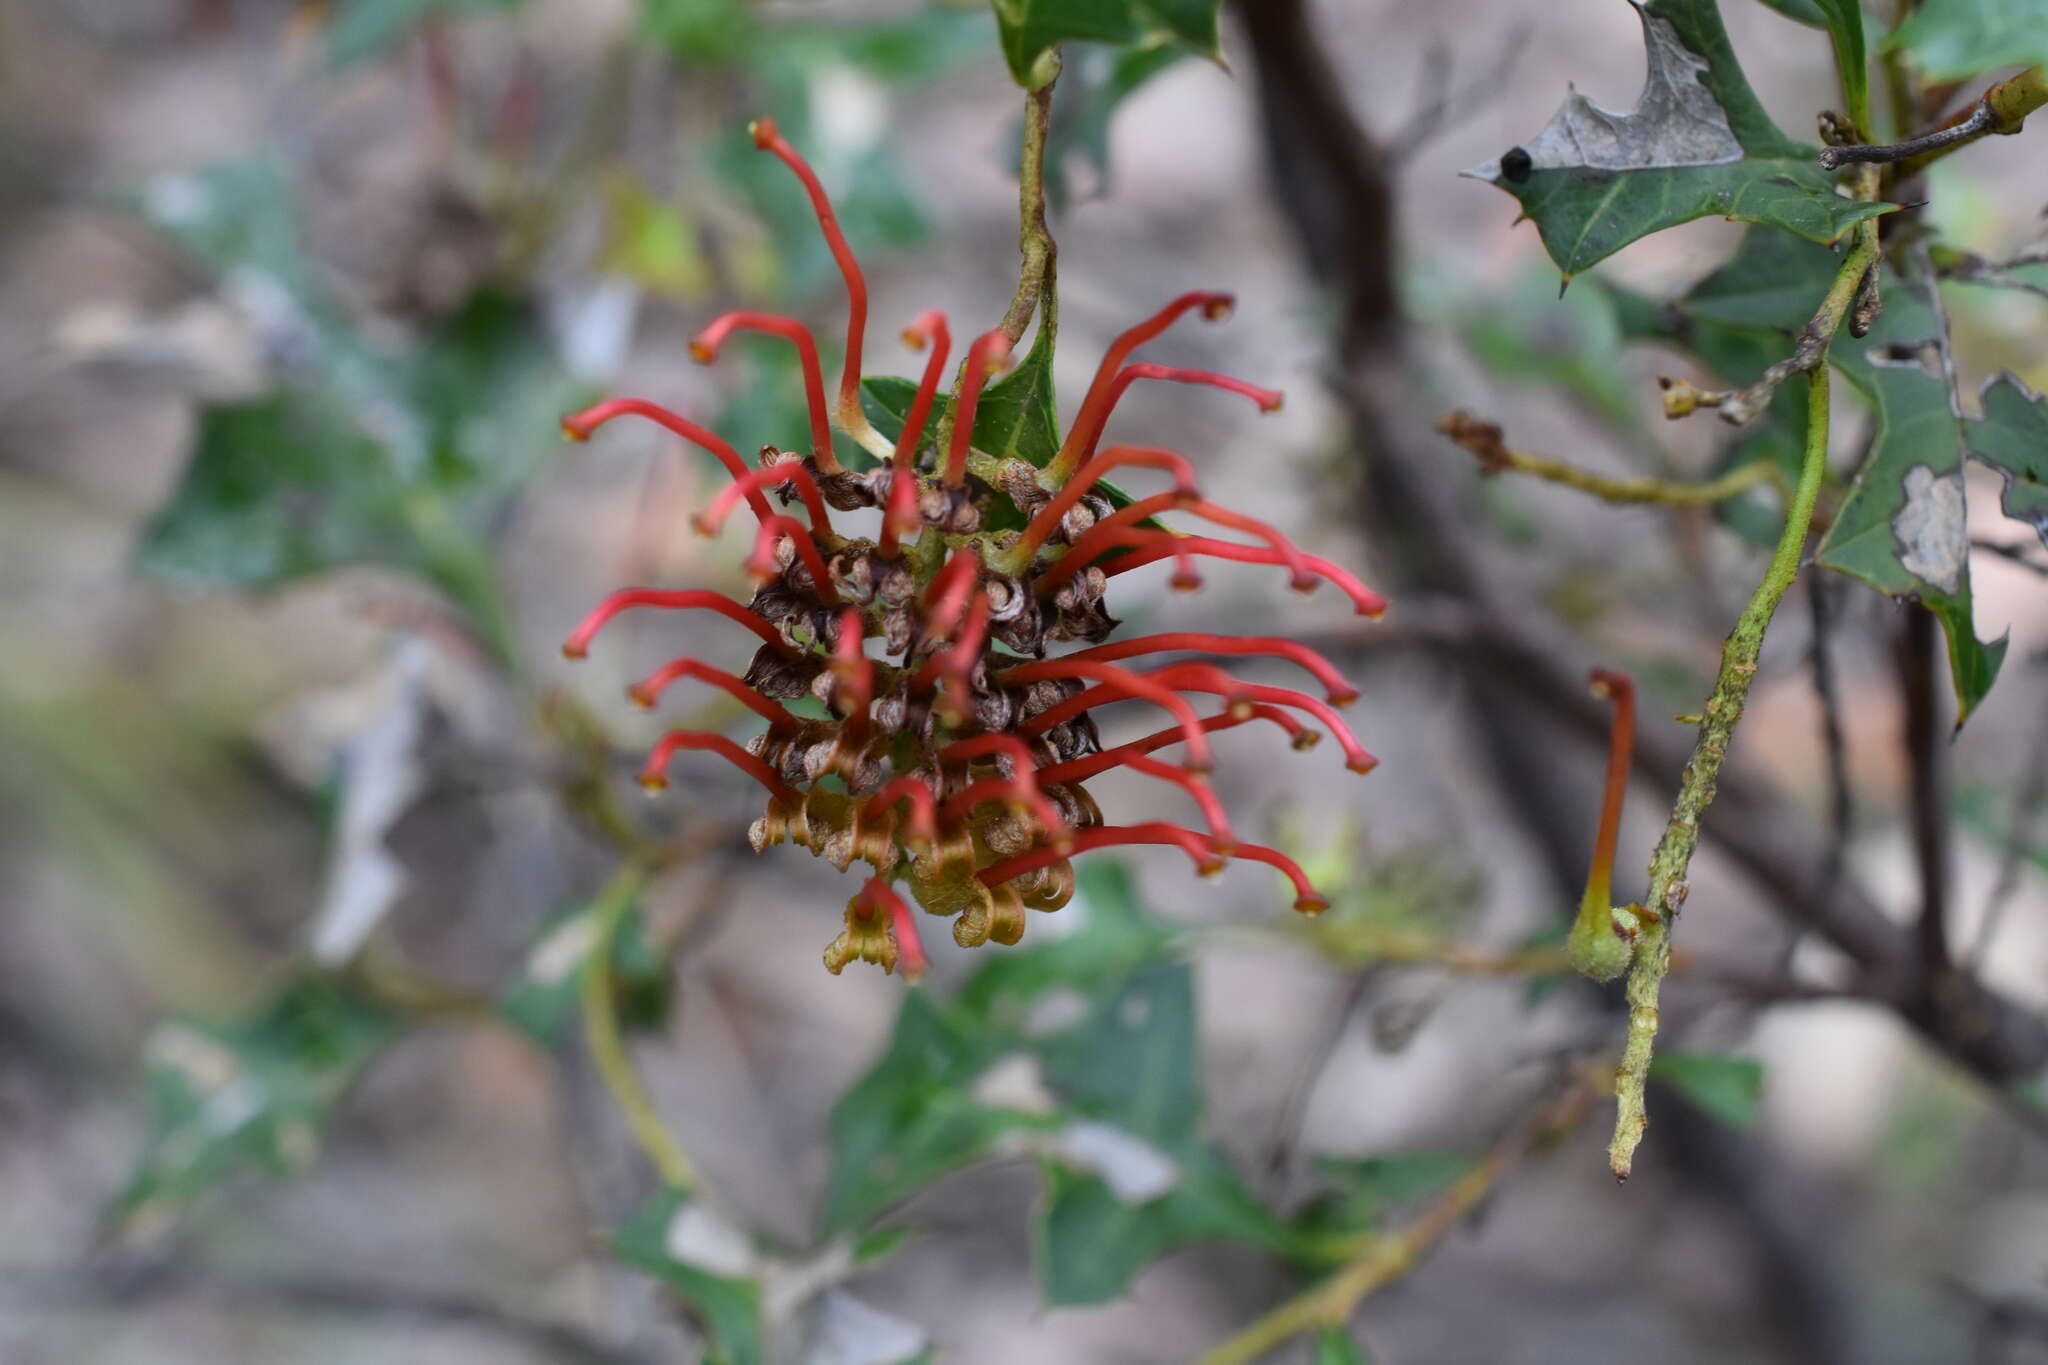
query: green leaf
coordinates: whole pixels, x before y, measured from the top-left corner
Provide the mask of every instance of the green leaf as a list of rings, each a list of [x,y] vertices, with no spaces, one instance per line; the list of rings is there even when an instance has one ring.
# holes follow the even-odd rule
[[[1099,1304],[1119,1296],[1145,1266],[1170,1250],[1202,1241],[1234,1241],[1272,1249],[1284,1243],[1284,1231],[1248,1191],[1229,1163],[1211,1149],[1195,1145],[1170,1152],[1180,1168],[1172,1191],[1144,1203],[1125,1203],[1101,1177],[1052,1161],[1043,1162],[1046,1194],[1038,1215],[1034,1257],[1045,1301],[1057,1307]]]
[[[1097,194],[1105,192],[1110,180],[1109,130],[1114,115],[1128,97],[1154,77],[1190,56],[1188,49],[1169,42],[1119,49],[1088,47],[1066,54],[1048,134],[1045,161],[1047,195],[1055,211],[1064,211],[1073,200],[1068,167],[1076,157],[1092,166],[1098,183]]]
[[[495,10],[506,13],[518,8],[525,0],[343,0],[333,11],[325,29],[325,57],[330,68],[338,68],[385,53],[429,21],[466,11]]]
[[[544,1046],[560,1042],[580,1008],[582,976],[598,926],[593,908],[585,906],[551,918],[536,935],[519,972],[499,994],[499,1008],[508,1020]],[[671,998],[671,978],[668,965],[648,936],[642,907],[637,901],[626,909],[612,943],[612,966],[621,1023],[628,1030],[658,1029],[666,1022]]]
[[[282,1175],[304,1169],[317,1155],[321,1130],[336,1103],[371,1060],[399,1034],[400,1020],[386,1007],[335,978],[308,971],[293,977],[253,1015],[221,1024],[179,1019],[158,1027],[144,1049],[151,1110],[148,1144],[135,1172],[109,1211],[110,1219],[125,1225],[168,1212],[244,1167],[257,1166]]]
[[[356,428],[351,415],[332,396],[318,391],[286,390],[252,403],[206,409],[201,415],[195,452],[183,480],[144,531],[140,566],[149,573],[175,581],[269,587],[349,562],[416,562],[416,546],[407,529],[404,482],[384,448]]]
[[[219,164],[156,179],[127,206],[170,240],[215,272],[257,270],[280,284],[295,298],[303,302],[315,294],[302,252],[300,227],[288,176],[276,162],[264,158]]]
[[[835,1163],[822,1220],[827,1233],[850,1230],[937,1177],[987,1155],[1009,1134],[1041,1156],[1047,1184],[1038,1222],[1038,1263],[1046,1298],[1056,1304],[1095,1303],[1118,1294],[1150,1259],[1192,1241],[1226,1239],[1279,1249],[1289,1234],[1247,1191],[1227,1161],[1200,1138],[1201,1088],[1191,971],[1185,963],[1159,960],[1173,939],[1139,904],[1127,872],[1117,863],[1084,864],[1073,912],[1085,915],[1083,926],[1062,938],[989,959],[950,1007],[919,991],[906,996],[889,1051],[836,1105],[831,1120]],[[976,1085],[993,1065],[1021,1060],[1043,1084],[1044,1096],[1028,1110],[1001,1108],[976,1096]]]
[[[1052,378],[1052,338],[1042,326],[1024,356],[1012,369],[985,386],[977,402],[971,444],[977,450],[998,458],[1021,458],[1043,468],[1058,451],[1061,441]],[[864,407],[879,430],[892,441],[899,439],[918,388],[917,381],[893,376],[870,376],[863,378]],[[951,398],[942,396],[935,401],[923,431],[926,444],[933,440],[951,406]]]
[[[1053,990],[1072,991],[1099,1010],[1130,976],[1160,956],[1174,940],[1173,930],[1144,908],[1127,865],[1111,860],[1086,860],[1077,865],[1077,898],[1063,914],[1085,913],[1082,929],[1022,951],[990,957],[963,987],[957,1004],[985,1027],[1010,1035],[1023,1029],[1034,1003]]]
[[[1664,306],[1608,286],[1623,301],[1624,330],[1632,339],[1666,342],[1690,353],[1725,387],[1744,386],[1793,351],[1793,331],[1802,326],[1833,278],[1836,262],[1832,254],[1774,230],[1758,227],[1746,231],[1734,257],[1672,305]],[[1773,462],[1789,482],[1796,482],[1803,463],[1807,397],[1804,384],[1780,385],[1766,411],[1729,444],[1715,474],[1765,458]],[[1759,488],[1717,505],[1713,515],[1753,546],[1774,547],[1783,525],[1783,506],[1768,490]]]
[[[1370,1358],[1352,1337],[1347,1329],[1342,1327],[1327,1327],[1320,1330],[1315,1337],[1313,1365],[1370,1365]]]
[[[1829,22],[1821,7],[1821,0],[1761,0],[1765,5],[1794,20],[1819,29],[1825,29]]]
[[[1460,1153],[1424,1150],[1353,1159],[1319,1158],[1314,1166],[1326,1189],[1304,1209],[1297,1222],[1300,1230],[1311,1235],[1355,1234],[1381,1227],[1395,1210],[1442,1190],[1472,1169],[1473,1159]]]
[[[1851,117],[1866,124],[1869,118],[1868,81],[1868,63],[1861,0],[1816,0],[1817,7],[1822,10],[1835,52],[1837,66]]]
[[[579,391],[558,366],[531,310],[515,300],[486,291],[454,314],[411,355],[388,355],[339,330],[314,329],[300,364],[275,392],[254,402],[203,410],[193,453],[181,482],[145,529],[138,554],[143,571],[185,583],[263,590],[344,566],[376,563],[416,572],[439,586],[499,645],[509,646],[508,627],[484,540],[505,505],[556,442],[554,420]]]
[[[1981,643],[1974,630],[1963,463],[1965,426],[1956,413],[1946,331],[1932,295],[1932,284],[1921,274],[1903,278],[1887,269],[1883,282],[1884,309],[1870,335],[1860,340],[1840,334],[1829,351],[1832,363],[1870,400],[1876,421],[1871,452],[1814,558],[1816,563],[1845,572],[1889,595],[1915,598],[1937,614],[1946,632],[1959,728],[1990,689],[2007,649],[2006,639]]]
[[[1935,81],[1963,80],[1994,69],[2048,63],[2048,0],[1923,0],[1889,37],[1886,47],[1906,52],[1923,76]]]
[[[1645,235],[1710,214],[1775,226],[1818,242],[1832,242],[1854,223],[1890,210],[1891,205],[1860,203],[1835,194],[1833,177],[1814,164],[1817,149],[1785,137],[1768,118],[1739,68],[1713,0],[1651,0],[1639,7],[1649,58],[1649,75],[1637,109],[1626,115],[1600,110],[1574,92],[1538,136],[1467,175],[1496,184],[1516,198],[1537,228],[1552,259],[1568,278]]]
[[[1089,1016],[1038,1043],[1048,1081],[1078,1113],[1113,1120],[1118,1126],[1156,1143],[1171,1142],[1193,1133],[1201,1118],[1202,1094],[1195,1053],[1195,1020],[1191,968],[1185,963],[1150,963],[1135,971],[1113,995],[1104,995]]]
[[[1030,348],[1012,369],[985,387],[976,405],[971,443],[974,448],[998,458],[1020,458],[1042,468],[1054,457],[1061,443],[1052,374],[1053,342],[1051,331],[1041,324]]]
[[[1751,1059],[1716,1054],[1664,1051],[1653,1061],[1649,1076],[1674,1087],[1702,1109],[1734,1127],[1749,1127],[1754,1123],[1761,1098],[1764,1072],[1762,1064]]]
[[[750,1273],[756,1262],[746,1236],[685,1193],[667,1188],[646,1201],[612,1236],[611,1245],[620,1262],[660,1279],[687,1308],[706,1336],[707,1359],[717,1365],[760,1365],[764,1358],[761,1284]]]
[[[895,1254],[913,1236],[911,1228],[901,1226],[878,1229],[864,1234],[855,1240],[850,1253],[855,1267],[866,1268],[880,1264]]]
[[[1024,1125],[1028,1117],[979,1103],[971,1094],[971,1083],[1003,1052],[1003,1041],[977,1028],[973,1019],[921,990],[906,994],[889,1049],[834,1106],[829,1124],[834,1164],[821,1215],[822,1230],[830,1236],[846,1232],[942,1175],[981,1159],[1002,1135]]]
[[[1970,454],[1999,472],[2004,481],[2001,506],[2007,516],[2031,525],[2048,546],[2048,404],[2009,373],[1987,383],[1981,394],[1982,419],[1967,424],[1965,441]]]
[[[1013,77],[1028,88],[1039,88],[1051,74],[1043,64],[1046,54],[1065,41],[1088,41],[1127,44],[1173,42],[1220,63],[1219,0],[993,0],[1001,44]]]
[[[1884,307],[1869,337],[1836,336],[1828,353],[1835,368],[1870,401],[1876,420],[1873,445],[1852,489],[1815,554],[1815,563],[1850,574],[1888,594],[1915,597],[1934,610],[1944,625],[1961,724],[1987,693],[2006,651],[2004,640],[1983,644],[1974,634],[1961,480],[1964,436],[1945,369],[1946,332],[1923,275],[1904,280],[1887,268],[1881,282]],[[1699,348],[1720,347],[1727,358],[1709,364],[1730,383],[1749,383],[1771,362],[1790,354],[1793,335],[1809,321],[1839,262],[1832,252],[1781,233],[1752,228],[1732,260],[1677,302],[1685,340]],[[1756,438],[1784,465],[1803,441],[1804,407],[1803,384],[1782,385]],[[1760,347],[1746,364],[1738,358],[1744,335]]]

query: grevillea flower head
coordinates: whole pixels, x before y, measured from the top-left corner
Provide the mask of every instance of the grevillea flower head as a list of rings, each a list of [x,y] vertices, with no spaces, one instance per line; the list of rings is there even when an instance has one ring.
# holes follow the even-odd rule
[[[754,468],[716,434],[642,399],[612,399],[563,420],[577,440],[622,415],[651,419],[713,455],[733,480],[693,521],[710,535],[744,502],[759,526],[746,569],[758,585],[747,604],[704,590],[626,589],[607,598],[570,634],[563,651],[575,659],[618,612],[643,607],[716,612],[760,640],[743,674],[688,657],[669,662],[629,689],[634,701],[653,708],[668,687],[688,679],[725,690],[767,723],[744,747],[716,733],[672,730],[651,751],[641,781],[658,789],[679,753],[716,753],[761,783],[769,804],[750,832],[756,850],[787,841],[867,874],[824,958],[834,973],[855,959],[921,972],[918,912],[949,917],[958,944],[1017,943],[1030,910],[1055,911],[1072,896],[1071,857],[1095,849],[1150,844],[1178,847],[1204,875],[1240,858],[1273,866],[1291,882],[1296,909],[1314,913],[1325,903],[1287,855],[1239,840],[1208,782],[1211,733],[1254,722],[1275,726],[1299,749],[1330,732],[1357,773],[1375,766],[1336,711],[1358,695],[1323,655],[1292,639],[1175,632],[1117,640],[1105,598],[1114,579],[1171,558],[1174,587],[1198,587],[1201,559],[1281,566],[1300,591],[1332,582],[1360,615],[1377,616],[1386,603],[1343,569],[1302,551],[1274,528],[1203,498],[1188,460],[1167,449],[1100,441],[1120,396],[1139,379],[1213,387],[1274,411],[1282,395],[1228,376],[1129,360],[1135,350],[1190,313],[1214,321],[1229,314],[1230,295],[1197,291],[1175,298],[1112,342],[1057,453],[1043,467],[972,450],[973,414],[984,384],[1006,365],[1013,340],[999,329],[970,339],[943,434],[927,433],[954,341],[942,313],[924,313],[902,335],[929,356],[899,439],[887,440],[866,418],[858,394],[867,315],[866,283],[815,174],[766,119],[753,126],[755,144],[788,164],[809,195],[851,302],[842,376],[828,401],[815,338],[795,320],[749,311],[720,316],[692,340],[693,356],[710,363],[732,331],[757,330],[788,339],[800,355],[809,409],[810,451],[763,450]],[[1155,820],[1108,824],[1085,782],[1118,767],[1181,789],[1201,819],[1197,828]],[[1301,667],[1324,695],[1243,682],[1201,657],[1157,663],[1157,655],[1278,658]],[[1142,739],[1104,749],[1093,713],[1126,701],[1154,706],[1173,723]],[[1128,502],[1103,479],[1133,468],[1167,474],[1169,490]],[[1179,512],[1251,538],[1246,542],[1161,528],[1157,515]],[[866,471],[843,466],[832,448],[834,428],[875,458]],[[832,512],[880,511],[874,537],[835,527]],[[824,717],[801,716],[783,704],[807,696],[823,704]]]

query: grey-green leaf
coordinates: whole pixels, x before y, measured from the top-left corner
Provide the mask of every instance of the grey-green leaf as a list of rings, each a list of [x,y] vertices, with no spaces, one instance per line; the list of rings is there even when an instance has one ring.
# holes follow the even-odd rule
[[[1900,277],[1887,269],[1883,285],[1885,309],[1867,338],[1837,337],[1829,353],[1833,363],[1871,402],[1876,420],[1871,452],[1815,556],[1816,563],[1845,572],[1890,595],[1915,598],[1937,614],[1946,632],[1959,727],[1990,690],[2006,651],[2006,640],[1983,643],[1975,636],[1963,464],[1965,427],[1956,412],[1946,330],[1924,273]]]
[[[1982,418],[1967,425],[1965,440],[1970,454],[1999,472],[2004,481],[2001,506],[2007,515],[2031,526],[2048,545],[2048,404],[2012,375],[2001,375],[1987,384],[1981,394]]]
[[[400,1021],[389,1009],[336,978],[308,971],[291,979],[253,1014],[224,1024],[180,1019],[158,1027],[144,1051],[152,1114],[149,1143],[131,1179],[110,1210],[110,1219],[119,1224],[171,1209],[249,1165],[285,1174],[305,1167],[317,1154],[321,1130],[335,1104],[375,1056],[399,1034]]]
[[[697,1321],[706,1339],[706,1359],[716,1365],[761,1365],[764,1359],[761,1285],[751,1274],[752,1249],[744,1235],[681,1191],[666,1188],[649,1199],[611,1236],[611,1246],[621,1261],[662,1281]]]
[[[1638,105],[1626,114],[1600,109],[1575,92],[1532,140],[1465,174],[1492,183],[1514,196],[1535,225],[1553,260],[1568,278],[1645,235],[1709,215],[1769,224],[1819,242],[1832,242],[1855,223],[1889,210],[1890,205],[1859,203],[1835,194],[1833,178],[1814,163],[1815,149],[1785,137],[1768,118],[1739,68],[1713,0],[1652,0],[1638,7],[1648,55],[1648,75]]]
[[[1923,0],[1891,35],[1885,46],[1904,51],[1927,79],[1940,81],[1966,79],[1997,68],[2048,63],[2048,0]]]
[[[1177,43],[1200,55],[1220,61],[1219,0],[992,0],[1004,54],[1016,81],[1032,88],[1045,74],[1042,60],[1047,52],[1067,41],[1089,41],[1122,44],[1149,44],[1164,40]]]
[[[537,932],[518,973],[499,994],[498,1008],[515,1025],[544,1046],[561,1041],[580,1007],[582,982],[597,929],[593,909],[584,906],[551,919]],[[657,1029],[666,1019],[671,995],[669,966],[650,939],[640,905],[628,906],[612,942],[612,970],[621,1024],[630,1029]]]
[[[1146,1265],[1172,1249],[1202,1241],[1232,1241],[1274,1249],[1284,1241],[1284,1232],[1245,1187],[1227,1161],[1213,1151],[1195,1144],[1172,1154],[1180,1163],[1180,1178],[1170,1192],[1144,1203],[1126,1203],[1099,1176],[1074,1170],[1055,1161],[1043,1162],[1046,1192],[1039,1214],[1035,1253],[1041,1287],[1048,1303],[1055,1306],[1099,1304],[1120,1295]]]
[[[1946,359],[1947,335],[1923,268],[1903,279],[1887,267],[1882,280],[1883,311],[1869,336],[1859,339],[1842,332],[1828,352],[1833,366],[1871,402],[1876,418],[1875,441],[1852,489],[1815,554],[1815,563],[1853,575],[1878,590],[1923,601],[1944,623],[1960,724],[1988,692],[2005,653],[2005,641],[1981,642],[1975,637],[1962,497],[1963,424],[1956,414]],[[1753,227],[1731,261],[1677,302],[1692,344],[1733,343],[1745,334],[1768,341],[1756,359],[1766,362],[1790,351],[1790,337],[1809,320],[1837,265],[1834,253],[1783,234]],[[1776,395],[1763,435],[1773,433],[1779,457],[1804,422],[1786,385]],[[1718,365],[1730,383],[1749,382],[1762,365],[1734,375]]]

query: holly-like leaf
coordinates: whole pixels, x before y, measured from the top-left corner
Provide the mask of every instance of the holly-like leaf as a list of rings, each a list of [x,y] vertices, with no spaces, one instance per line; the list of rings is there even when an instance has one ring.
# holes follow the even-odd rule
[[[507,626],[482,540],[508,499],[553,445],[553,419],[576,394],[525,304],[488,292],[470,301],[409,356],[387,354],[336,328],[315,324],[301,333],[305,348],[276,390],[255,402],[205,409],[184,478],[145,530],[139,553],[143,570],[178,581],[260,590],[348,565],[381,564],[417,572],[467,610],[484,633],[505,645]]]
[[[1145,1265],[1168,1250],[1198,1241],[1233,1240],[1272,1247],[1280,1244],[1285,1234],[1220,1155],[1199,1137],[1202,1103],[1191,970],[1186,963],[1152,962],[1133,971],[1113,993],[1101,994],[1089,1015],[1037,1044],[1047,1082],[1068,1111],[1095,1121],[1064,1130],[1045,1162],[1047,1196],[1040,1213],[1037,1257],[1042,1288],[1053,1305],[1093,1304],[1116,1297]]]
[[[1070,912],[1087,916],[1082,929],[1052,942],[996,957],[979,969],[954,1005],[941,1004],[922,991],[907,995],[889,1051],[834,1107],[835,1166],[822,1221],[829,1233],[850,1229],[939,1176],[999,1150],[1036,1153],[1045,1172],[1046,1196],[1038,1219],[1037,1256],[1044,1293],[1055,1304],[1095,1303],[1117,1295],[1152,1258],[1193,1241],[1227,1239],[1278,1248],[1289,1234],[1247,1191],[1229,1163],[1200,1136],[1201,1092],[1191,973],[1186,963],[1160,961],[1170,936],[1137,902],[1126,872],[1113,863],[1081,868],[1082,884]]]
[[[516,977],[499,994],[499,1009],[511,1022],[544,1046],[559,1042],[580,1008],[582,979],[599,926],[593,907],[582,907],[550,919],[537,934]],[[666,1020],[671,997],[671,978],[667,963],[649,937],[640,905],[636,902],[625,911],[612,942],[612,967],[621,1024],[630,1030],[658,1029]]]
[[[716,1365],[760,1365],[765,1360],[762,1287],[756,1276],[762,1262],[750,1238],[705,1204],[682,1192],[667,1188],[650,1198],[611,1236],[611,1247],[622,1262],[662,1281],[690,1313],[706,1337],[706,1359]]]
[[[1866,339],[1838,335],[1829,352],[1832,363],[1870,400],[1876,422],[1870,454],[1815,556],[1816,563],[1845,572],[1889,595],[1917,598],[1940,618],[1946,633],[1959,727],[1988,692],[2006,652],[2006,639],[1980,643],[1974,631],[1964,473],[1964,424],[1958,413],[1946,328],[1925,273],[1900,277],[1887,268],[1883,282],[1884,310]]]
[[[1174,1141],[1193,1132],[1199,1122],[1202,1100],[1194,1053],[1195,1020],[1191,972],[1185,963],[1154,963],[1136,970],[1114,994],[1104,994],[1089,1015],[1038,1044],[1048,1080],[1077,1113],[1113,1121],[1121,1128],[1154,1142]]]
[[[282,1174],[303,1170],[318,1154],[321,1130],[337,1101],[374,1057],[397,1036],[401,1022],[386,1007],[332,977],[308,971],[291,979],[252,1016],[220,1024],[182,1019],[159,1026],[144,1051],[151,1110],[149,1143],[133,1176],[108,1213],[116,1224],[130,1226],[170,1210],[249,1165]]]
[[[976,405],[972,447],[999,458],[1020,458],[1043,468],[1061,446],[1052,374],[1053,343],[1051,330],[1041,325],[1031,347],[1013,368],[985,387]]]
[[[1999,472],[2004,481],[2001,507],[2008,516],[2032,526],[2048,546],[2048,403],[2011,375],[2002,375],[1987,383],[1981,394],[1982,419],[1967,424],[1965,441],[1970,454]]]
[[[1014,367],[985,386],[977,402],[971,444],[974,449],[999,458],[1021,458],[1043,468],[1059,450],[1060,434],[1052,378],[1052,340],[1047,330],[1041,327],[1031,347]],[[892,376],[870,376],[863,379],[864,406],[878,430],[893,441],[899,438],[917,390],[916,381]],[[951,399],[942,396],[935,402],[924,429],[926,443],[934,439],[951,405]]]
[[[1923,75],[1932,81],[1963,80],[1997,68],[2048,63],[2048,0],[1923,0],[1890,36],[1887,47],[1904,51]]]
[[[972,1093],[973,1082],[1003,1051],[1003,1041],[975,1027],[973,1020],[921,990],[906,995],[888,1051],[835,1105],[829,1121],[834,1164],[820,1219],[826,1234],[846,1232],[939,1177],[985,1157],[1000,1137],[1026,1123],[1029,1117],[982,1103]]]
[[[1762,1064],[1752,1059],[1717,1054],[1664,1051],[1653,1061],[1650,1072],[1651,1078],[1669,1084],[1701,1108],[1734,1127],[1753,1126],[1761,1099],[1764,1073]]]
[[[1923,601],[1944,623],[1960,725],[1988,691],[2005,653],[2005,640],[1983,643],[1974,634],[1963,496],[1964,424],[1955,410],[1944,325],[1923,270],[1903,279],[1887,266],[1880,284],[1885,305],[1871,333],[1862,340],[1840,332],[1828,354],[1837,371],[1870,401],[1876,420],[1873,445],[1853,487],[1817,551],[1814,562],[1852,575],[1882,591]],[[1793,337],[1810,319],[1839,263],[1831,251],[1784,234],[1753,227],[1731,261],[1677,301],[1674,332],[1691,344],[1733,350],[1743,335],[1762,340],[1755,361],[1735,375],[1727,363],[1713,365],[1731,383],[1747,383],[1769,363],[1790,353]],[[1787,397],[1799,384],[1781,386],[1759,439],[1769,439],[1782,465],[1802,439],[1805,399]]]
[[[1144,1267],[1168,1251],[1203,1241],[1234,1241],[1277,1249],[1286,1235],[1219,1153],[1198,1144],[1173,1153],[1178,1166],[1172,1190],[1153,1199],[1135,1203],[1119,1193],[1102,1176],[1075,1169],[1054,1158],[1044,1162],[1045,1196],[1038,1219],[1034,1254],[1042,1291],[1053,1307],[1099,1304],[1120,1295]]]
[[[1783,136],[1765,113],[1738,66],[1714,0],[1651,0],[1638,6],[1648,54],[1648,78],[1635,109],[1625,114],[1602,110],[1574,91],[1537,137],[1466,175],[1492,182],[1515,197],[1535,224],[1552,259],[1568,278],[1645,235],[1708,215],[1769,224],[1818,242],[1832,242],[1851,226],[1892,206],[1852,201],[1834,193],[1833,178],[1815,164],[1816,149]]]
[[[1163,41],[1180,44],[1197,54],[1220,62],[1219,0],[992,0],[1004,54],[1014,78],[1029,89],[1040,88],[1055,70],[1046,63],[1046,54],[1063,42],[1078,41],[1151,45]]]

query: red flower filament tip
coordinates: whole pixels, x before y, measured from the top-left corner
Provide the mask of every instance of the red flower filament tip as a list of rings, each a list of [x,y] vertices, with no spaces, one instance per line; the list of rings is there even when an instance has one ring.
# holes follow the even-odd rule
[[[829,401],[814,336],[793,319],[742,310],[718,317],[692,340],[692,355],[708,364],[735,330],[765,331],[796,346],[808,408],[808,453],[764,449],[755,468],[716,435],[644,399],[612,399],[562,421],[576,440],[619,416],[646,417],[713,455],[733,478],[692,521],[713,535],[744,502],[759,527],[744,567],[758,586],[746,604],[711,591],[632,589],[612,594],[570,634],[563,652],[579,659],[608,620],[631,607],[714,611],[762,641],[742,675],[687,657],[666,663],[628,690],[635,703],[654,708],[667,688],[688,680],[722,690],[767,723],[745,746],[714,732],[671,730],[650,753],[641,780],[658,789],[683,754],[716,754],[767,789],[769,804],[750,832],[755,849],[790,841],[846,869],[859,861],[869,869],[824,957],[833,972],[858,959],[917,976],[926,968],[917,912],[949,917],[960,945],[1018,942],[1030,910],[1055,911],[1073,894],[1072,857],[1091,850],[1142,845],[1177,846],[1205,876],[1240,858],[1268,864],[1289,880],[1297,909],[1314,913],[1326,904],[1285,853],[1240,841],[1208,779],[1211,734],[1255,721],[1274,724],[1299,749],[1330,733],[1358,773],[1376,763],[1336,712],[1359,694],[1319,652],[1285,637],[1173,632],[1116,640],[1104,593],[1113,578],[1172,557],[1175,587],[1199,587],[1198,560],[1278,566],[1301,591],[1329,581],[1364,615],[1378,616],[1386,602],[1341,568],[1303,551],[1273,527],[1203,498],[1190,462],[1173,450],[1100,442],[1126,390],[1146,378],[1219,389],[1275,411],[1282,395],[1229,376],[1130,360],[1133,353],[1190,312],[1217,321],[1233,306],[1227,293],[1185,293],[1114,340],[1058,451],[1044,467],[973,449],[974,415],[985,386],[1009,361],[1012,339],[995,329],[968,342],[950,407],[938,394],[953,348],[945,316],[927,311],[902,334],[906,345],[930,352],[899,437],[886,439],[861,411],[859,382],[868,307],[865,281],[816,176],[769,120],[753,124],[754,142],[790,167],[810,201],[848,290],[847,364]],[[1201,829],[1155,820],[1110,825],[1084,783],[1114,769],[1163,784],[1191,804]],[[1157,709],[1172,723],[1141,739],[1105,749],[1094,713],[1126,701]],[[1241,681],[1211,659],[1273,658],[1307,673],[1322,695]],[[1132,468],[1166,474],[1170,488],[1131,502],[1100,481]],[[1248,541],[1164,529],[1154,518],[1179,512]],[[878,511],[875,538],[842,533],[831,512]],[[866,470],[843,466],[832,448],[835,430],[874,458]],[[823,708],[803,715],[783,704],[809,697]],[[775,509],[801,502],[803,519]]]

